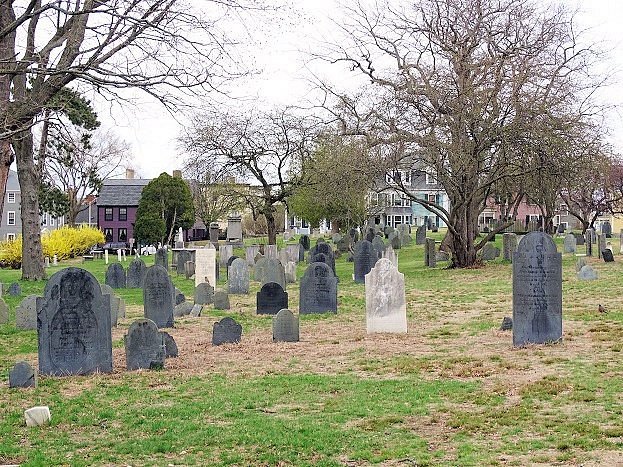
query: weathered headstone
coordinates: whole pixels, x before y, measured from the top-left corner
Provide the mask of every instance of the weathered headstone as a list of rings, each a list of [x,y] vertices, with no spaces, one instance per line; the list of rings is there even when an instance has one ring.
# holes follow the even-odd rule
[[[308,235],[302,235],[299,240],[299,242],[303,247],[305,251],[308,251],[310,248],[310,239]]]
[[[605,262],[613,262],[615,261],[614,258],[612,251],[609,249],[604,249],[602,252],[602,256]]]
[[[398,267],[398,256],[396,252],[394,250],[391,245],[388,245],[385,249],[382,256],[384,258],[389,259],[396,268]]]
[[[221,290],[217,290],[214,295],[214,309],[219,310],[230,310],[230,305],[229,298],[227,292]]]
[[[211,222],[209,226],[209,235],[210,241],[215,247],[218,246],[219,238],[220,233],[219,224],[215,222]]]
[[[254,280],[260,282],[262,282],[268,262],[268,258],[262,256],[255,261],[254,272]]]
[[[556,246],[551,237],[542,232],[531,232],[524,237],[519,244],[513,259],[513,345],[522,346],[531,343],[538,344],[557,341],[562,338],[562,254],[557,252]]]
[[[27,427],[33,427],[46,425],[50,423],[51,419],[51,414],[50,410],[48,406],[35,406],[24,411],[25,421]]]
[[[176,269],[177,275],[185,274],[185,263],[192,261],[192,255],[191,251],[187,250],[178,250],[176,256]]]
[[[606,248],[606,238],[604,234],[598,234],[597,237],[597,246],[598,258],[601,259],[603,250]]]
[[[202,305],[209,304],[213,303],[214,299],[214,288],[210,284],[206,283],[201,283],[195,287],[194,296],[194,303]]]
[[[227,263],[230,257],[233,256],[233,245],[221,245],[219,248],[219,262],[220,266],[225,267],[227,266]]]
[[[184,302],[186,299],[185,295],[181,292],[176,291],[175,294],[175,306],[179,305],[179,304]]]
[[[24,361],[20,361],[14,365],[14,366],[9,372],[9,388],[20,388],[37,387],[37,378],[36,373],[30,364]]]
[[[166,356],[166,351],[163,334],[159,332],[157,324],[151,320],[147,319],[139,319],[131,324],[127,334],[124,337],[126,360],[126,366],[129,371],[140,369],[163,369]]]
[[[407,333],[405,288],[404,277],[389,259],[381,258],[365,277],[366,313],[366,321],[367,333],[385,332],[400,333]]]
[[[142,287],[147,268],[143,260],[136,258],[129,265],[127,273],[127,288],[140,288]]]
[[[335,261],[333,256],[331,255],[327,255],[323,253],[318,253],[311,256],[310,257],[310,262],[312,263],[317,262],[321,262],[327,264],[332,270],[335,276]]]
[[[334,244],[337,244],[342,239],[342,235],[338,233],[334,233],[333,235],[332,233],[331,239]]]
[[[416,228],[416,237],[415,242],[416,240],[416,245],[424,245],[426,240],[426,225],[422,225]]]
[[[576,246],[584,246],[585,244],[585,237],[583,234],[579,233],[573,233],[576,239]]]
[[[575,237],[571,232],[564,237],[564,253],[574,253],[576,252],[576,248],[577,242]]]
[[[261,284],[263,285],[267,283],[273,282],[277,283],[281,285],[282,289],[286,290],[286,285],[285,270],[282,264],[276,259],[272,259],[268,258],[261,279]]]
[[[154,264],[163,267],[167,272],[168,270],[168,251],[167,249],[163,247],[164,248],[159,248],[156,252],[154,256]]]
[[[243,238],[242,227],[242,219],[240,215],[236,214],[233,214],[227,217],[227,242],[231,242],[238,243],[242,242]]]
[[[374,266],[378,258],[377,252],[373,247],[372,243],[366,240],[355,243],[354,260],[354,281],[358,283],[365,283],[365,276]]]
[[[487,261],[491,261],[496,259],[500,254],[500,249],[496,247],[493,243],[486,243],[483,247],[481,251],[481,256],[483,260]]]
[[[612,226],[610,222],[608,221],[606,221],[602,224],[601,229],[601,233],[605,235],[607,239],[608,238],[611,238],[612,232]]]
[[[505,233],[502,235],[503,247],[503,259],[507,261],[512,261],[513,255],[517,248],[518,241],[516,233]]]
[[[179,352],[178,347],[173,337],[168,333],[164,331],[160,331],[163,337],[165,348],[165,358],[176,358],[179,356]]]
[[[595,233],[593,229],[592,228],[588,228],[585,232],[585,237],[586,255],[589,256],[593,256],[593,250],[592,246],[594,242]]]
[[[281,309],[275,316],[272,323],[273,333],[273,342],[299,342],[299,318],[293,314],[289,309]]]
[[[278,252],[277,245],[265,245],[265,256],[269,259],[278,259]]]
[[[425,238],[425,247],[424,254],[425,252],[424,258],[426,267],[436,267],[436,257],[435,244],[435,240],[431,238]]]
[[[198,248],[195,252],[195,286],[207,281],[212,285],[216,287],[216,270],[217,266],[216,261],[216,250],[213,248]]]
[[[174,317],[179,317],[186,316],[190,314],[194,305],[192,302],[186,301],[175,306],[174,311]]]
[[[513,326],[513,321],[511,317],[504,317],[502,323],[499,329],[503,331],[512,330]]]
[[[289,283],[296,283],[296,277],[297,267],[295,262],[291,261],[287,262],[284,269],[285,269],[286,282]]]
[[[386,247],[385,243],[381,237],[378,236],[374,236],[376,237],[372,240],[372,244],[378,256],[378,259],[382,257],[385,251]],[[391,247],[391,241],[390,243],[389,247],[390,245]]]
[[[597,280],[598,278],[597,272],[593,270],[593,268],[589,265],[584,265],[580,270],[578,273],[578,279],[581,280]]]
[[[334,275],[329,266],[323,263],[311,263],[300,280],[299,313],[304,314],[332,312],[337,313],[337,279]]]
[[[259,245],[251,245],[246,248],[245,252],[245,256],[247,263],[249,266],[253,266],[255,263],[255,257],[259,252]]]
[[[240,343],[242,332],[242,326],[236,322],[232,317],[224,317],[221,321],[214,323],[213,330],[212,344],[216,346],[228,343]]]
[[[246,261],[240,258],[234,260],[229,268],[228,281],[228,294],[249,294],[249,269]]]
[[[257,314],[269,314],[273,315],[283,308],[288,308],[288,295],[279,283],[269,282],[262,286],[261,290],[257,294]]]
[[[114,289],[107,284],[101,284],[101,290],[102,294],[109,296],[110,303],[111,319],[111,326],[117,326],[120,313],[121,299],[115,295]]]
[[[56,272],[46,283],[43,296],[37,299],[38,361],[40,374],[49,375],[58,375],[87,374],[95,372],[110,373],[112,369],[111,308],[109,296],[102,294],[100,285],[92,274],[83,269],[71,267]]]
[[[195,274],[195,262],[193,261],[186,261],[188,262],[184,263],[184,268],[185,278],[188,279],[192,278]]]
[[[9,311],[8,307],[2,298],[0,298],[0,325],[3,325],[8,323],[9,319]]]
[[[449,261],[451,256],[449,255],[451,254],[445,251],[437,251],[436,254],[436,259],[435,257],[436,262],[438,262]]]
[[[16,328],[23,330],[32,330],[37,329],[37,310],[36,305],[37,295],[29,295],[23,299],[15,311],[16,319]],[[0,324],[3,324],[2,319],[0,316]],[[2,315],[2,311],[0,311],[0,315]]]
[[[365,236],[365,240],[371,243],[376,235],[374,229],[368,229]]]
[[[124,269],[122,264],[117,262],[118,263],[111,263],[108,267],[105,276],[105,283],[114,289],[122,288],[126,288],[126,273]]]
[[[174,305],[174,288],[170,278],[166,270],[160,266],[155,265],[149,268],[145,276],[143,291],[144,313],[145,318],[154,321],[159,328],[166,327],[172,327],[174,323],[173,315]]]
[[[580,271],[582,267],[586,265],[586,261],[585,257],[579,257],[576,263],[575,270],[576,268],[576,272],[578,272]]]
[[[11,284],[10,285],[8,289],[8,295],[13,296],[17,296],[21,295],[21,288],[19,283],[15,282]]]
[[[196,303],[195,303],[192,308],[190,312],[190,316],[193,317],[200,317],[202,313],[203,309],[203,305]]]

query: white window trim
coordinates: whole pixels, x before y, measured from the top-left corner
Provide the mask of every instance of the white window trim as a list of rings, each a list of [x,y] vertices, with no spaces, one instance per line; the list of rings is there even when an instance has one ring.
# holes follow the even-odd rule
[[[7,214],[7,225],[12,225],[12,226],[16,225],[16,212],[14,211],[8,211]],[[11,213],[13,216],[13,222],[11,222]]]
[[[429,185],[433,185],[437,184],[436,176],[434,174],[427,172],[426,173],[426,184]]]
[[[16,236],[16,234],[14,233],[7,233],[6,235],[6,239],[7,241],[11,241],[15,240]]]
[[[12,204],[16,202],[16,193],[14,192],[8,192],[7,195],[7,203],[11,203]]]

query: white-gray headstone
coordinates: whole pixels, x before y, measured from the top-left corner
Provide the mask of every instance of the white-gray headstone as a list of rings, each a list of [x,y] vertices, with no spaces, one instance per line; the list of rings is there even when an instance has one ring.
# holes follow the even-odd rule
[[[366,311],[366,317],[367,333],[387,332],[396,333],[407,333],[406,306],[404,275],[395,267],[389,259],[383,258],[378,261],[374,267],[365,277]]]

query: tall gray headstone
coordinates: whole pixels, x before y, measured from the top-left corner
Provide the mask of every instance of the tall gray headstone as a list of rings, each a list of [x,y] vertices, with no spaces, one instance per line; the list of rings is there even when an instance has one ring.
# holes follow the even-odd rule
[[[209,234],[210,242],[215,246],[217,246],[219,241],[219,235],[220,233],[219,228],[219,224],[215,222],[209,224]]]
[[[221,321],[214,323],[213,328],[212,344],[216,346],[228,343],[239,343],[241,340],[242,330],[242,326],[236,322],[232,317],[224,317]]]
[[[268,262],[268,258],[262,256],[255,261],[254,272],[254,280],[260,282],[264,281],[263,280],[264,275]]]
[[[299,318],[293,314],[289,309],[281,309],[274,317],[272,322],[273,334],[273,342],[299,342]]]
[[[522,239],[514,256],[513,265],[513,346],[521,346],[531,343],[538,344],[559,341],[562,336],[562,254],[557,252],[556,246],[551,237],[542,232],[531,232]]]
[[[234,260],[229,268],[228,281],[228,294],[249,294],[249,269],[246,260],[239,258]]]
[[[126,360],[126,366],[129,371],[140,369],[163,369],[166,356],[166,349],[163,335],[159,331],[156,323],[148,319],[139,319],[131,324],[127,334],[124,337]]]
[[[407,333],[405,288],[404,277],[389,259],[381,258],[365,277],[366,313],[366,319],[367,333],[387,332],[396,333]]]
[[[502,235],[503,243],[503,256],[504,260],[512,262],[513,255],[517,248],[518,241],[516,233],[505,233]]]
[[[287,255],[288,257],[288,261],[291,261],[297,263],[299,262],[300,254],[301,247],[300,244],[291,244],[286,246]]]
[[[163,267],[167,272],[168,270],[168,253],[167,249],[163,247],[164,248],[159,248],[156,252],[154,256],[154,264]]]
[[[576,252],[577,244],[576,237],[571,233],[570,233],[565,236],[564,241],[564,253],[569,253],[573,254]]]
[[[148,268],[145,278],[143,291],[144,311],[145,318],[154,321],[159,328],[166,327],[173,327],[174,321],[173,313],[174,309],[174,288],[171,280],[166,270],[158,265]]]
[[[245,258],[249,266],[253,266],[255,263],[255,257],[259,252],[259,245],[251,245],[246,248],[245,253]]]
[[[416,228],[416,245],[424,245],[426,240],[426,225],[423,225]]]
[[[124,269],[122,264],[118,263],[111,263],[108,267],[105,276],[105,283],[114,289],[122,288],[126,288],[126,273]]]
[[[227,219],[228,223],[227,226],[227,242],[241,242],[243,238],[242,227],[242,220],[240,215],[230,215]]]
[[[143,260],[136,258],[130,264],[128,268],[127,275],[127,288],[140,288],[142,287],[147,268]]]
[[[185,263],[192,261],[192,255],[191,251],[187,250],[181,250],[177,251],[176,258],[176,269],[177,275],[185,274]]]
[[[220,266],[225,267],[230,257],[233,256],[233,245],[221,245],[219,248],[219,262]]]
[[[435,244],[435,240],[431,238],[425,238],[425,248],[424,252],[425,254],[424,258],[426,267],[436,267],[436,257]]]
[[[365,276],[374,266],[378,258],[377,252],[370,241],[365,240],[355,243],[354,260],[354,281],[358,283],[365,283]]]
[[[108,373],[112,371],[112,348],[110,297],[101,293],[100,285],[93,275],[87,271],[79,268],[70,267],[56,272],[46,283],[43,296],[37,299],[38,361],[40,375],[58,375],[89,374],[95,372]]]
[[[37,309],[36,307],[37,295],[29,295],[23,299],[15,311],[16,319],[16,328],[23,330],[33,330],[37,329]],[[1,325],[1,318],[0,323]]]
[[[299,309],[299,314],[306,314],[332,312],[337,313],[337,279],[334,275],[329,266],[324,263],[311,263],[300,280]]]
[[[280,284],[285,291],[287,282],[285,276],[285,270],[282,264],[276,259],[267,258],[263,274],[261,278],[261,284],[263,285],[267,283],[274,282]]]

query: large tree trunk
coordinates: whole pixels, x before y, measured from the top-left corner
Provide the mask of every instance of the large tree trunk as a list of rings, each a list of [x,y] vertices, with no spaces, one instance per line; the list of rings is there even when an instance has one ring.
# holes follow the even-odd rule
[[[275,215],[275,210],[273,206],[270,206],[265,208],[263,213],[265,217],[267,225],[268,243],[270,245],[277,245],[277,232]]]
[[[474,266],[477,262],[477,249],[475,243],[478,231],[477,221],[478,221],[479,210],[472,207],[468,204],[462,204],[453,210],[449,222],[454,231],[449,237],[448,241],[452,256],[452,268],[462,268]]]
[[[22,280],[38,280],[45,279],[41,238],[38,192],[37,188],[38,184],[33,158],[33,151],[34,147],[32,131],[30,129],[20,133],[13,141],[16,156],[18,177],[20,185],[21,199],[22,243]]]

